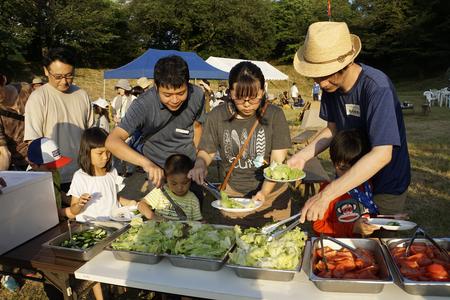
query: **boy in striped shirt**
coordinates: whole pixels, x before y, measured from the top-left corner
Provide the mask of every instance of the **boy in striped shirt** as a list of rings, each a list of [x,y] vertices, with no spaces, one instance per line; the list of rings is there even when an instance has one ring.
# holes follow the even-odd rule
[[[183,154],[174,154],[167,158],[164,167],[164,173],[167,182],[162,188],[155,188],[144,197],[139,203],[138,207],[140,212],[148,219],[153,219],[157,216],[170,220],[179,220],[178,214],[170,202],[164,194],[163,188],[174,202],[183,210],[186,215],[188,220],[198,221],[202,219],[200,208],[200,202],[193,192],[189,190],[192,181],[187,176],[188,172],[193,168],[193,163],[189,157]]]

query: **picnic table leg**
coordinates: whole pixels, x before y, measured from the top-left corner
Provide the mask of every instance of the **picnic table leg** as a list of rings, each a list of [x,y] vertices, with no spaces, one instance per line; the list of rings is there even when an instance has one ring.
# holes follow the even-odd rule
[[[44,275],[46,280],[59,290],[63,294],[64,300],[77,300],[77,296],[75,292],[73,291],[71,286],[70,283],[70,275],[66,273],[60,273],[45,271],[41,271]]]

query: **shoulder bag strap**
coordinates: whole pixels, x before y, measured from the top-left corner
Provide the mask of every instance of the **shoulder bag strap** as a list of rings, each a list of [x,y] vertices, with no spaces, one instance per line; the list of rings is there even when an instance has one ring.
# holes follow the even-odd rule
[[[169,201],[172,205],[177,215],[180,220],[187,220],[187,216],[186,214],[179,205],[177,205],[173,199],[171,197],[166,190],[164,186],[163,187],[162,185],[161,190],[164,195]]]
[[[0,115],[10,118],[15,119],[20,121],[24,121],[24,116],[14,112],[8,111],[1,109],[0,110]]]
[[[269,103],[267,101],[266,103],[262,109],[261,113],[261,117],[256,119],[255,122],[252,127],[247,138],[244,143],[235,159],[232,163],[227,173],[223,182],[220,187],[221,191],[225,189],[226,187],[232,172],[233,172],[235,166],[241,157],[242,157],[243,153],[247,147],[254,132],[260,120],[260,119],[264,114]]]

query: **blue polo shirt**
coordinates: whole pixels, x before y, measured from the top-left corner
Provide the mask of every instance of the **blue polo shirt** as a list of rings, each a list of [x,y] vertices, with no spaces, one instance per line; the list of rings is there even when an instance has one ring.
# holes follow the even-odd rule
[[[144,136],[148,136],[142,150],[144,155],[149,159],[161,167],[163,167],[166,160],[171,154],[184,154],[190,157],[194,162],[196,155],[196,150],[193,141],[194,134],[193,129],[194,120],[203,123],[205,118],[204,103],[204,93],[199,87],[189,84],[188,89],[188,98],[176,112],[172,112],[165,106],[161,103],[159,95],[155,86],[150,89],[132,102],[119,126],[131,135],[137,130],[143,131]]]
[[[400,104],[392,82],[383,72],[363,64],[360,64],[363,69],[351,90],[346,93],[339,91],[331,93],[323,92],[321,106],[320,117],[326,121],[335,123],[338,130],[358,128],[367,134],[372,147],[384,145],[393,145],[392,160],[372,178],[374,189],[374,194],[389,194],[398,195],[403,193],[410,184],[410,161],[407,146],[405,127]]]

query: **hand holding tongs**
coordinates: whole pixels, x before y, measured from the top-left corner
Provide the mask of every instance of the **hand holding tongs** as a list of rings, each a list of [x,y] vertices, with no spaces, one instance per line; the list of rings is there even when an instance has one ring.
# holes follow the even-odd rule
[[[431,237],[422,229],[419,226],[408,243],[404,243],[407,244],[406,250],[404,254],[405,257],[408,257],[409,255],[411,245],[413,244],[415,239],[420,235],[421,235],[431,242],[433,246],[435,246],[439,251],[443,253],[447,260],[448,261],[450,261],[450,257],[448,251],[444,249]]]
[[[295,219],[300,217],[301,213],[298,213],[286,219],[280,221],[276,223],[262,227],[260,232],[266,235],[272,233],[268,238],[267,240],[270,241],[279,237],[288,231],[300,224],[300,220],[298,219],[284,229],[274,232],[280,226]]]
[[[203,185],[216,199],[221,200],[221,194],[218,188],[209,182],[205,180]]]

